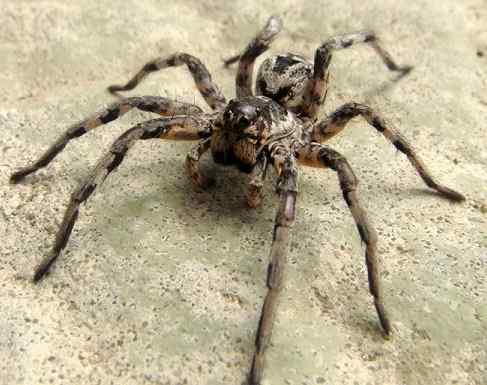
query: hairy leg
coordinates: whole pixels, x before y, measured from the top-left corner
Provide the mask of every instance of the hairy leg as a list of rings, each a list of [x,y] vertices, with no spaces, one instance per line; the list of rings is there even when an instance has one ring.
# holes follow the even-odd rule
[[[61,225],[56,235],[55,241],[50,253],[44,258],[36,268],[33,280],[36,281],[40,280],[65,247],[79,213],[79,207],[95,190],[107,177],[113,171],[120,165],[129,149],[139,140],[158,138],[167,139],[195,140],[200,138],[199,133],[203,128],[205,122],[199,118],[184,116],[179,117],[154,119],[137,125],[127,131],[116,140],[112,145],[108,153],[102,157],[89,175],[85,178],[74,192],[71,197]]]
[[[380,322],[386,336],[389,336],[391,332],[390,322],[384,307],[383,302],[378,269],[379,262],[376,255],[377,249],[377,236],[374,228],[369,222],[366,214],[359,202],[356,191],[358,185],[358,181],[346,159],[341,154],[326,146],[316,143],[311,143],[300,148],[297,155],[299,162],[307,166],[329,168],[337,172],[340,185],[344,198],[348,206],[356,224],[359,234],[366,247],[366,252],[365,256],[368,274],[369,289],[374,299],[374,304],[378,314]]]
[[[233,63],[239,61],[239,66],[236,79],[236,93],[238,98],[249,96],[253,96],[252,87],[252,78],[254,63],[257,57],[263,53],[269,48],[271,43],[282,29],[282,20],[277,16],[273,15],[268,20],[265,26],[249,44],[242,54],[236,55],[224,61],[224,65],[228,66]]]
[[[268,163],[266,155],[261,155],[258,159],[256,164],[250,174],[250,178],[247,193],[247,203],[249,207],[254,208],[258,207],[262,201],[262,191],[266,174]]]
[[[161,57],[153,60],[144,65],[142,69],[128,82],[124,85],[113,85],[107,88],[110,93],[115,94],[119,91],[128,91],[134,88],[150,73],[170,67],[186,65],[190,72],[200,93],[207,103],[213,109],[220,109],[225,107],[226,103],[225,98],[218,87],[213,81],[211,76],[205,65],[197,58],[186,53],[176,53],[166,57]]]
[[[95,128],[108,123],[120,117],[130,110],[136,108],[144,111],[153,112],[164,116],[179,115],[189,115],[203,112],[198,106],[192,104],[175,101],[161,97],[143,96],[141,97],[132,97],[115,102],[106,108],[83,120],[71,126],[45,151],[43,155],[30,165],[22,168],[13,173],[10,178],[10,183],[18,183],[26,176],[46,166],[63,150],[70,140],[80,137]]]
[[[275,154],[274,165],[279,176],[277,187],[277,191],[279,195],[279,205],[275,221],[267,280],[268,291],[264,301],[256,337],[256,346],[251,369],[249,381],[250,385],[260,385],[262,380],[265,361],[265,351],[270,342],[274,319],[278,303],[278,299],[282,286],[284,265],[286,261],[289,241],[289,232],[295,218],[295,208],[297,192],[297,170],[294,158],[292,155],[284,151]]]
[[[310,118],[315,118],[321,104],[323,104],[326,96],[329,76],[329,67],[332,57],[332,52],[336,50],[347,48],[359,43],[368,43],[376,52],[389,70],[399,72],[404,75],[409,72],[412,68],[411,66],[400,66],[394,61],[389,53],[380,45],[376,35],[372,32],[363,31],[363,32],[352,33],[338,36],[329,39],[316,50],[314,61],[314,70],[312,78],[309,80],[303,97],[302,114]]]
[[[191,149],[187,156],[186,161],[186,169],[190,177],[195,188],[205,188],[212,184],[212,180],[202,174],[199,167],[199,163],[201,156],[209,150],[211,145],[211,139],[210,137],[201,141],[195,146]]]
[[[462,201],[466,198],[461,194],[451,189],[436,182],[419,156],[405,138],[399,132],[389,125],[376,113],[369,107],[365,105],[357,103],[346,103],[326,118],[316,123],[312,128],[311,139],[317,142],[323,142],[329,139],[344,129],[347,123],[353,118],[357,116],[361,116],[373,127],[382,134],[401,152],[406,155],[413,166],[417,171],[427,186],[435,190],[443,196],[453,201]]]

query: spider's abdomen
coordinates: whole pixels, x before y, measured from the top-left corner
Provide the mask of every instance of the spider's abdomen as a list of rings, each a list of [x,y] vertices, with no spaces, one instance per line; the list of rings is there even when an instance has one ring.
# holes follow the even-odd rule
[[[292,110],[293,108],[301,105],[302,100],[307,81],[312,77],[313,71],[313,64],[303,57],[298,55],[289,53],[271,57],[265,60],[259,68],[256,85],[256,94],[265,96],[272,99],[286,108]]]

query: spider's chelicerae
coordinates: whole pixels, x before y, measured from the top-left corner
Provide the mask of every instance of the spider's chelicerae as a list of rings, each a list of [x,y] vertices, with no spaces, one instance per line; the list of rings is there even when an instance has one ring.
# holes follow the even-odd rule
[[[159,114],[164,117],[145,121],[133,127],[120,136],[72,195],[50,254],[36,267],[34,281],[41,279],[66,245],[78,215],[80,206],[121,162],[136,141],[155,138],[198,141],[186,158],[186,169],[196,187],[205,187],[209,182],[200,172],[198,163],[202,155],[209,150],[215,162],[225,165],[233,165],[249,175],[247,199],[250,208],[259,205],[267,169],[270,164],[277,174],[277,191],[279,202],[273,233],[267,281],[268,290],[263,307],[257,333],[255,350],[249,380],[251,384],[260,384],[263,374],[264,354],[269,342],[282,279],[288,246],[290,228],[294,221],[297,191],[298,164],[331,169],[337,173],[343,196],[356,223],[361,239],[366,247],[365,254],[370,291],[386,338],[391,332],[391,325],[383,304],[378,272],[377,247],[377,236],[357,198],[357,178],[343,155],[322,143],[340,132],[353,117],[360,116],[371,126],[386,137],[399,151],[406,155],[425,183],[441,195],[453,201],[464,201],[464,196],[436,182],[415,151],[399,132],[394,129],[369,107],[358,103],[347,103],[322,120],[317,120],[317,113],[327,94],[330,62],[334,51],[364,42],[374,49],[389,70],[405,75],[412,67],[397,65],[386,50],[380,45],[374,32],[361,32],[342,35],[326,40],[316,51],[313,63],[298,55],[288,54],[273,56],[264,61],[258,71],[255,94],[252,90],[252,78],[255,59],[267,50],[282,27],[281,19],[272,15],[264,27],[240,55],[236,55],[225,62],[227,66],[238,61],[238,73],[236,79],[236,97],[228,102],[212,79],[205,65],[193,55],[178,53],[156,59],[146,64],[126,85],[109,87],[110,93],[131,90],[150,73],[164,68],[185,65],[191,73],[199,91],[213,111],[207,114],[197,105],[154,96],[131,97],[119,100],[104,110],[72,126],[34,163],[13,173],[10,180],[13,184],[46,165],[57,156],[70,140],[81,136],[95,128],[112,121],[134,108]]]

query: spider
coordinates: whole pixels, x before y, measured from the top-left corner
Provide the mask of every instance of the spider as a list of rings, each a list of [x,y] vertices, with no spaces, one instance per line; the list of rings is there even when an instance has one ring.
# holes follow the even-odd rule
[[[204,188],[211,182],[199,170],[199,159],[209,150],[215,162],[224,165],[232,165],[249,175],[247,202],[250,207],[257,207],[261,202],[263,184],[270,164],[277,174],[276,190],[279,202],[273,231],[269,265],[266,284],[268,288],[257,329],[254,353],[249,376],[250,385],[260,384],[263,377],[265,351],[269,343],[283,278],[283,273],[288,247],[291,227],[295,219],[297,192],[298,164],[314,167],[329,168],[336,172],[343,196],[356,224],[361,240],[365,245],[365,257],[368,274],[369,287],[385,338],[392,334],[391,323],[384,308],[378,270],[377,247],[377,235],[357,197],[358,181],[349,163],[343,155],[322,143],[342,131],[352,118],[360,116],[371,126],[386,137],[399,151],[405,154],[426,184],[442,196],[457,202],[465,200],[463,195],[435,181],[416,152],[400,133],[392,127],[370,107],[359,103],[347,103],[323,119],[318,119],[317,114],[326,97],[329,77],[329,66],[334,52],[364,42],[374,49],[389,70],[405,75],[413,67],[397,65],[390,54],[381,46],[374,32],[360,32],[342,35],[326,40],[315,52],[314,62],[290,53],[274,56],[264,60],[258,71],[254,93],[252,89],[254,63],[257,57],[266,51],[283,27],[279,16],[271,16],[264,27],[241,53],[225,61],[225,67],[238,61],[238,72],[236,78],[236,98],[227,102],[205,66],[199,59],[186,53],[177,53],[150,61],[125,85],[115,85],[108,88],[109,92],[118,96],[118,92],[131,90],[150,73],[169,67],[186,65],[192,76],[200,93],[213,112],[206,113],[197,105],[155,96],[146,96],[122,98],[98,113],[73,125],[34,163],[13,173],[10,179],[11,183],[18,183],[26,176],[49,164],[71,140],[118,118],[133,108],[159,114],[163,117],[142,122],[131,128],[118,138],[89,174],[72,194],[51,251],[36,268],[33,278],[35,282],[41,279],[65,247],[79,213],[80,206],[111,173],[116,170],[136,141],[156,138],[198,141],[187,156],[185,165],[195,187]]]

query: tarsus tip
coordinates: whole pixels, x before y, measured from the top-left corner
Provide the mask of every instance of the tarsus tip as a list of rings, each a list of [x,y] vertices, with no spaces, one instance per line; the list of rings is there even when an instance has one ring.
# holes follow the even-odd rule
[[[12,174],[9,179],[10,184],[16,184],[20,182],[26,175],[26,174],[20,171],[17,171]]]

